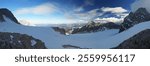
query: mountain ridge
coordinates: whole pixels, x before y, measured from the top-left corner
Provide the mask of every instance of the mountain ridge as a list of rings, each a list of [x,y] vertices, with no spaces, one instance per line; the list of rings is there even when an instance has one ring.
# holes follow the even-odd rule
[[[11,11],[6,8],[1,8],[0,11],[0,20],[1,22],[5,21],[3,16],[5,15],[7,17],[13,21],[18,24],[20,24],[13,14],[12,13]]]
[[[150,21],[150,13],[145,9],[147,8],[139,8],[138,10],[134,12],[130,12],[128,16],[124,18],[124,20],[122,24],[121,25],[120,31],[118,32],[123,32],[125,30],[130,29],[128,28],[132,27],[137,24],[142,23],[140,22]]]

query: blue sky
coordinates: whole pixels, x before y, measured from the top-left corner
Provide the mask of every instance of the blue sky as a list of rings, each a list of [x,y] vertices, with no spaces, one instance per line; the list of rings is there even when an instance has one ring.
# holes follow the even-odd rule
[[[55,24],[70,23],[87,22],[94,19],[105,20],[112,21],[113,19],[114,23],[116,21],[122,20],[131,10],[130,5],[136,0],[0,0],[1,4],[0,3],[0,8],[7,8],[11,10],[17,18],[19,20],[25,20],[29,22],[31,22],[31,24]]]

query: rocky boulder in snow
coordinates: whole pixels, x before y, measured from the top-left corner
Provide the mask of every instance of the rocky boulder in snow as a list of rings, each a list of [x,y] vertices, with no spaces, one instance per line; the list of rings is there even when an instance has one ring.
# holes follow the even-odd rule
[[[62,47],[65,49],[82,49],[80,47],[71,45],[63,45]]]
[[[119,49],[150,49],[150,29],[146,29],[148,30],[145,30],[139,33],[127,40],[120,44],[120,45],[114,48]]]
[[[121,32],[135,25],[136,24],[147,21],[150,21],[150,13],[144,8],[139,8],[137,11],[133,12],[132,12],[126,17],[125,17],[124,21],[121,25],[120,31],[118,32]]]
[[[39,40],[34,38],[31,36],[26,35],[26,34],[12,33],[4,32],[0,32],[0,49],[46,49],[46,48],[43,42]]]
[[[18,24],[20,24],[13,14],[12,13],[11,11],[5,8],[1,8],[0,11],[0,22],[1,22],[5,21],[3,16],[5,16],[12,20],[13,21]]]
[[[82,48],[78,46],[68,45],[63,45],[62,47],[65,49],[92,49],[90,48]]]

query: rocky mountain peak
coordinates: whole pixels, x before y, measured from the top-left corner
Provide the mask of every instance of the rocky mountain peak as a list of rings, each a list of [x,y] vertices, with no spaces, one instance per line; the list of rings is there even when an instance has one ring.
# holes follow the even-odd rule
[[[6,8],[1,8],[0,11],[0,19],[1,23],[3,21],[5,21],[3,15],[4,15],[10,19],[11,20],[18,24],[20,24],[11,11]]]
[[[121,25],[120,32],[121,32],[135,25],[136,24],[147,21],[150,21],[150,13],[145,9],[147,8],[139,8],[137,11],[133,12],[132,12],[126,17],[125,17],[124,21]]]
[[[140,8],[134,13],[146,13],[147,12],[146,8]]]

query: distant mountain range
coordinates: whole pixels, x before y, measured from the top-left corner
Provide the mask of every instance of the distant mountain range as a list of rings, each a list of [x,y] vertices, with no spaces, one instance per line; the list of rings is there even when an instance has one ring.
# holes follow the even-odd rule
[[[86,33],[90,33],[95,32],[103,31],[111,29],[119,29],[120,27],[121,26],[112,22],[109,22],[103,23],[91,21],[91,22],[88,23],[81,26],[82,25],[78,26],[74,27],[76,26],[74,26],[66,28],[68,27],[64,28],[60,27],[52,27],[55,31],[60,32],[60,33],[65,35],[66,34],[81,34],[82,32],[82,34]]]

